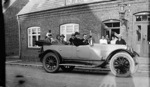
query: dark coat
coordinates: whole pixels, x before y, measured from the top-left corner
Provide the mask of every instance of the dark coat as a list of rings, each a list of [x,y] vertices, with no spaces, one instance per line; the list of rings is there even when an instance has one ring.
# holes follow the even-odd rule
[[[82,39],[76,38],[74,38],[73,43],[75,46],[83,45],[84,44]]]
[[[75,40],[72,38],[69,39],[70,45],[74,45],[73,41]]]
[[[118,40],[117,39],[116,44],[125,45],[126,45],[126,44],[125,40],[121,39],[122,40]]]

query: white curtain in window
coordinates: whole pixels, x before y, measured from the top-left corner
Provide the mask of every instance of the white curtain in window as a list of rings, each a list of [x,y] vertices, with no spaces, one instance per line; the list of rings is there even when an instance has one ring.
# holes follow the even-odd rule
[[[65,24],[60,26],[60,34],[63,34],[65,36],[64,40],[67,41],[68,41],[71,36],[71,34],[76,33],[74,32],[79,32],[79,24],[71,23],[69,24]]]

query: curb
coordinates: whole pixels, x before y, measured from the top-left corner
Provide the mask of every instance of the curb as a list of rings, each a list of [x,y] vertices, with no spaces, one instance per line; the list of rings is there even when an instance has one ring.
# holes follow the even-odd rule
[[[14,63],[10,62],[12,63],[4,63],[7,65],[17,65],[24,66],[35,67],[39,67],[39,68],[43,67],[43,65],[31,64],[18,63]]]
[[[10,58],[19,59],[19,56],[6,56],[6,59],[12,59]]]

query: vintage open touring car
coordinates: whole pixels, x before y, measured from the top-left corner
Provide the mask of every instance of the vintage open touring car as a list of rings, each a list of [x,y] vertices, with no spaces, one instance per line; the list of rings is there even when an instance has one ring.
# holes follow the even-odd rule
[[[138,64],[137,58],[139,55],[129,47],[125,45],[119,45],[103,44],[93,43],[95,44],[85,45],[76,46],[72,45],[43,45],[41,53],[40,52],[39,57],[41,61],[43,64],[44,69],[48,72],[53,73],[58,71],[60,67],[63,71],[72,71],[76,66],[81,67],[100,68],[104,68],[108,65],[109,65],[110,71],[116,76],[123,76],[123,77],[132,75],[136,70],[136,68]]]

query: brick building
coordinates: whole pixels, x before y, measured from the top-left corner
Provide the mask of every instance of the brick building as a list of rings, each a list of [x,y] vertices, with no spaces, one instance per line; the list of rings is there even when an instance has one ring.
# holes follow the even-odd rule
[[[10,0],[10,4],[7,9],[3,9],[4,16],[5,32],[5,44],[6,48],[5,46],[6,52],[6,56],[14,55],[18,55],[19,51],[19,43],[18,28],[18,24],[17,20],[16,15],[28,2],[30,0]]]
[[[80,31],[78,32],[89,34],[89,30],[93,33],[96,43],[98,43],[98,41],[102,35],[107,35],[111,36],[111,31],[115,32],[119,34],[121,31],[121,18],[125,19],[126,30],[125,31],[126,42],[127,42],[129,46],[133,47],[141,56],[149,56],[150,33],[149,22],[150,21],[149,0],[92,0],[97,2],[87,2],[91,0],[76,0],[72,2],[74,0],[34,0],[33,4],[33,0],[29,0],[31,1],[18,13],[19,37],[19,52],[21,58],[26,59],[26,58],[33,59],[37,59],[39,49],[41,49],[37,46],[36,46],[34,42],[35,40],[44,39],[45,35],[48,30],[52,30],[53,36],[54,37],[58,34],[63,34],[66,36],[65,40],[69,40],[70,34],[74,33],[76,31]],[[108,28],[109,26],[109,30],[108,31],[104,25],[105,24]]]

